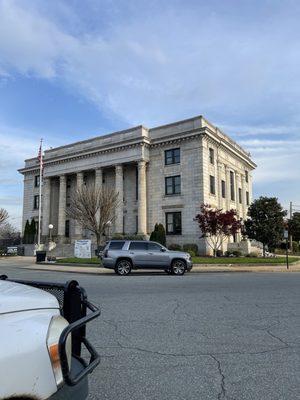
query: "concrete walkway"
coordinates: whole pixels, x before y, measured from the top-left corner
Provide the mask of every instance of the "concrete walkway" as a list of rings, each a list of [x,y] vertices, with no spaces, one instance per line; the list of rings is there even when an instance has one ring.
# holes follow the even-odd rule
[[[77,273],[101,275],[107,275],[114,274],[113,270],[106,269],[101,267],[85,265],[62,265],[46,263],[48,264],[35,264],[35,257],[12,257],[8,258],[5,258],[6,263],[8,262],[17,267],[24,269],[49,271]],[[229,273],[236,272],[261,272],[265,273],[270,272],[281,272],[285,273],[292,272],[300,272],[300,263],[290,265],[289,270],[287,270],[286,265],[264,265],[254,266],[244,265],[225,265],[199,264],[195,264],[191,272],[192,273],[227,272]],[[144,274],[150,272],[161,272],[157,270],[139,270],[131,272],[133,273]],[[0,260],[0,266],[1,264],[1,258]]]

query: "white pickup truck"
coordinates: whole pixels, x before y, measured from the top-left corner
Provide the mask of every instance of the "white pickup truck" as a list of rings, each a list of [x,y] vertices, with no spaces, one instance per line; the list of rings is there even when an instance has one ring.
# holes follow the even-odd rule
[[[100,310],[88,301],[85,291],[74,280],[63,284],[22,281],[11,281],[5,276],[0,276],[0,400],[34,400],[43,399],[60,400],[84,400],[88,394],[88,381],[87,376],[99,364],[99,356],[86,336],[86,324],[100,315]]]

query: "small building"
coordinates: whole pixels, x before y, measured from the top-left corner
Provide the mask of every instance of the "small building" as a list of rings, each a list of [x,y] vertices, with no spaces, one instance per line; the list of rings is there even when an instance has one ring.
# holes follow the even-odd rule
[[[226,210],[236,208],[238,217],[244,219],[252,199],[252,172],[256,165],[245,150],[202,116],[193,118],[150,129],[140,126],[51,149],[45,151],[42,196],[42,239],[47,242],[49,233],[49,224],[53,225],[52,235],[60,243],[71,244],[77,239],[91,238],[91,233],[82,230],[75,221],[67,219],[66,211],[75,188],[93,182],[98,186],[106,185],[115,188],[122,200],[117,210],[117,216],[110,233],[149,235],[157,222],[165,226],[168,244],[197,243],[200,254],[208,254],[209,250],[200,235],[199,227],[194,219],[202,202]],[[25,160],[25,167],[18,171],[24,175],[23,231],[27,220],[38,220],[39,202],[39,161],[37,157]]]

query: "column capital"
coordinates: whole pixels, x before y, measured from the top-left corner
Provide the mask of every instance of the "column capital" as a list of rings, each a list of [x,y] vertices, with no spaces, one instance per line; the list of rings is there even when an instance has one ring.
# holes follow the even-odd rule
[[[139,169],[147,167],[146,166],[146,160],[139,160],[137,164],[138,164],[138,167]]]
[[[123,164],[116,164],[115,167],[115,169],[117,173],[121,173],[123,170]]]

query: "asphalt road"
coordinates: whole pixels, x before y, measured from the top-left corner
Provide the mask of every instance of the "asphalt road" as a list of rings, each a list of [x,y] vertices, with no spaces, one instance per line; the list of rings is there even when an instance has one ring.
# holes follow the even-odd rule
[[[208,399],[249,400],[289,400],[300,399],[300,273],[256,273],[201,273],[176,277],[163,274],[142,274],[125,277],[105,275],[101,276],[73,275],[87,290],[91,300],[102,307],[102,316],[89,328],[89,334],[102,356],[101,365],[90,378],[90,399],[129,400],[204,400]],[[7,273],[13,278],[65,281],[71,278],[71,274],[21,270],[8,265],[0,259],[0,274]]]

